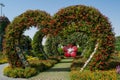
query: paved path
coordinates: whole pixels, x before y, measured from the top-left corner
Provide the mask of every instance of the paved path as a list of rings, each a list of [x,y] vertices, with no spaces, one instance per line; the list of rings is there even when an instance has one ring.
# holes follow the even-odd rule
[[[0,67],[0,80],[26,80],[28,79],[17,78],[13,78],[7,77],[3,75],[3,71],[5,66],[8,66],[8,64],[1,64]]]
[[[8,66],[8,64],[1,64],[0,67],[0,80],[70,80],[70,75],[69,77],[70,70],[70,66],[72,62],[73,59],[62,59],[60,63],[56,64],[55,66],[44,72],[42,72],[36,76],[33,77],[28,79],[18,78],[13,78],[7,77],[3,75],[3,70],[5,66]]]
[[[70,71],[70,66],[72,62],[73,59],[64,59],[62,60],[61,61],[61,62],[57,64],[53,67],[46,71],[41,73],[36,76],[29,79],[30,80],[70,80],[70,75],[69,77]]]

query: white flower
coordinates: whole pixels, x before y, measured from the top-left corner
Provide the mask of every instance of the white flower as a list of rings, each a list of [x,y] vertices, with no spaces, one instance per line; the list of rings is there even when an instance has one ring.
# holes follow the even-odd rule
[[[73,51],[73,49],[72,48],[68,48],[68,52],[70,55]]]

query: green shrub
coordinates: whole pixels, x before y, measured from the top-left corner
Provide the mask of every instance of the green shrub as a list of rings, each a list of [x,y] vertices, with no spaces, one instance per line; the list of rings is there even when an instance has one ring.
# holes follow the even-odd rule
[[[46,59],[48,58],[44,55],[45,53],[43,49],[42,42],[43,37],[45,36],[41,31],[40,29],[39,31],[37,31],[33,38],[32,45],[34,55],[40,59]]]
[[[62,48],[58,48],[58,52],[62,55],[64,55],[64,52]]]
[[[50,60],[50,61],[51,64],[55,64],[59,61],[55,60]]]
[[[49,56],[50,61],[51,60],[54,60],[58,62],[60,62],[61,58],[62,57],[56,56]]]
[[[35,56],[38,57],[38,58],[43,60],[48,59],[44,57],[46,56],[42,55],[46,53],[44,53],[40,54],[42,53],[39,53]]]
[[[120,74],[117,74],[117,80],[120,80]]]
[[[36,68],[32,68],[29,67],[25,68],[24,75],[27,79],[28,78],[35,75],[37,72],[35,69]],[[29,74],[28,75],[28,73],[29,73]]]
[[[77,57],[79,58],[76,57],[73,61],[71,66],[71,70],[80,70],[81,68],[84,64],[87,59],[83,57]]]
[[[29,62],[31,67],[35,68],[38,72],[41,72],[47,69],[48,69],[58,62],[59,61],[53,60],[32,60],[30,61]]]
[[[39,60],[39,58],[31,56],[26,56],[27,60],[30,61],[35,60]]]
[[[5,59],[0,59],[0,64],[3,64],[8,62],[7,59],[8,58],[3,58]]]
[[[95,46],[94,48],[94,42],[90,42],[92,43],[88,45],[86,50],[85,51],[84,55],[82,55],[86,58],[89,58],[91,54],[94,50]]]
[[[4,71],[4,75],[9,77],[18,78],[28,78],[34,76],[36,73],[37,75],[37,70],[35,68],[27,67],[25,69],[21,68],[11,68],[10,66],[6,66],[8,67],[5,67]]]
[[[71,76],[71,80],[117,80],[116,77],[117,77],[116,74],[115,70],[110,70],[112,71],[94,71],[96,72],[86,71],[81,72],[79,71],[72,71],[70,75]]]
[[[1,51],[0,53],[0,64],[3,64],[8,62],[6,57]]]
[[[43,63],[46,67],[44,68],[47,69],[53,66],[53,64],[48,60],[44,60]]]
[[[37,60],[32,60],[34,61],[30,61],[30,66],[34,68],[37,68],[35,69],[39,72],[41,72],[47,68],[45,68],[46,66],[41,62],[43,61]]]
[[[82,53],[82,49],[83,48],[79,47],[77,53],[77,55],[80,55]]]

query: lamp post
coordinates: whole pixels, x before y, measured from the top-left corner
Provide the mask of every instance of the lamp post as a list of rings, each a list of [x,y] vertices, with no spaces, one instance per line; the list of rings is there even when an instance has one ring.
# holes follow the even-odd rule
[[[6,6],[2,3],[0,3],[1,9],[1,17],[2,15],[2,7],[4,7]]]

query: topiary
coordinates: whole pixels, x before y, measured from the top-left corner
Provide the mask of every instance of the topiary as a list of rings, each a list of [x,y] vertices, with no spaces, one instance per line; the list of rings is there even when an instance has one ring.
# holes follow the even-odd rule
[[[37,74],[37,70],[35,68],[27,67],[25,69],[21,68],[13,68],[9,66],[5,67],[4,71],[3,71],[5,76],[16,78],[28,78],[33,76]]]
[[[13,67],[23,67],[27,65],[23,63],[25,63],[28,61],[23,62],[20,58],[16,52],[17,52],[16,50],[19,48],[20,51],[22,49],[18,46],[20,46],[20,42],[21,36],[24,32],[27,28],[28,29],[33,26],[37,27],[37,28],[42,30],[44,28],[48,28],[48,24],[46,24],[50,19],[51,21],[51,16],[47,13],[45,11],[35,10],[29,10],[27,11],[22,14],[18,16],[13,20],[9,26],[7,26],[6,31],[7,32],[5,36],[6,41],[4,43],[4,48],[5,46],[4,52],[6,53],[8,60],[9,64]],[[45,29],[41,32],[43,32],[47,29]],[[19,65],[16,64],[19,63]],[[22,51],[21,54],[23,53]],[[16,48],[17,45],[17,49]]]
[[[33,38],[32,44],[33,52],[36,57],[39,57],[39,59],[47,59],[48,57],[45,53],[43,48],[42,41],[42,40],[44,36],[44,34],[42,34],[42,33],[39,29],[38,33],[37,31]]]
[[[52,42],[52,40],[51,35],[48,34],[46,38],[46,43],[45,41],[44,49],[45,53],[49,55],[49,56],[52,55],[53,55],[52,50],[52,46],[51,48]]]
[[[94,42],[94,46],[97,43],[99,43],[98,49],[96,53],[93,57],[89,65],[91,65],[88,67],[92,70],[97,69],[103,69],[107,66],[109,58],[112,52],[113,54],[115,49],[114,45],[115,37],[113,31],[113,30],[109,21],[107,17],[100,13],[100,11],[92,7],[81,5],[74,5],[76,6],[71,6],[64,8],[60,10],[55,14],[53,18],[55,19],[53,25],[55,26],[55,30],[54,30],[50,33],[58,34],[64,37],[70,34],[70,33],[77,32],[83,33],[88,36],[88,40],[92,40]],[[97,58],[95,57],[99,57],[99,61]],[[100,62],[101,60],[101,64]]]

